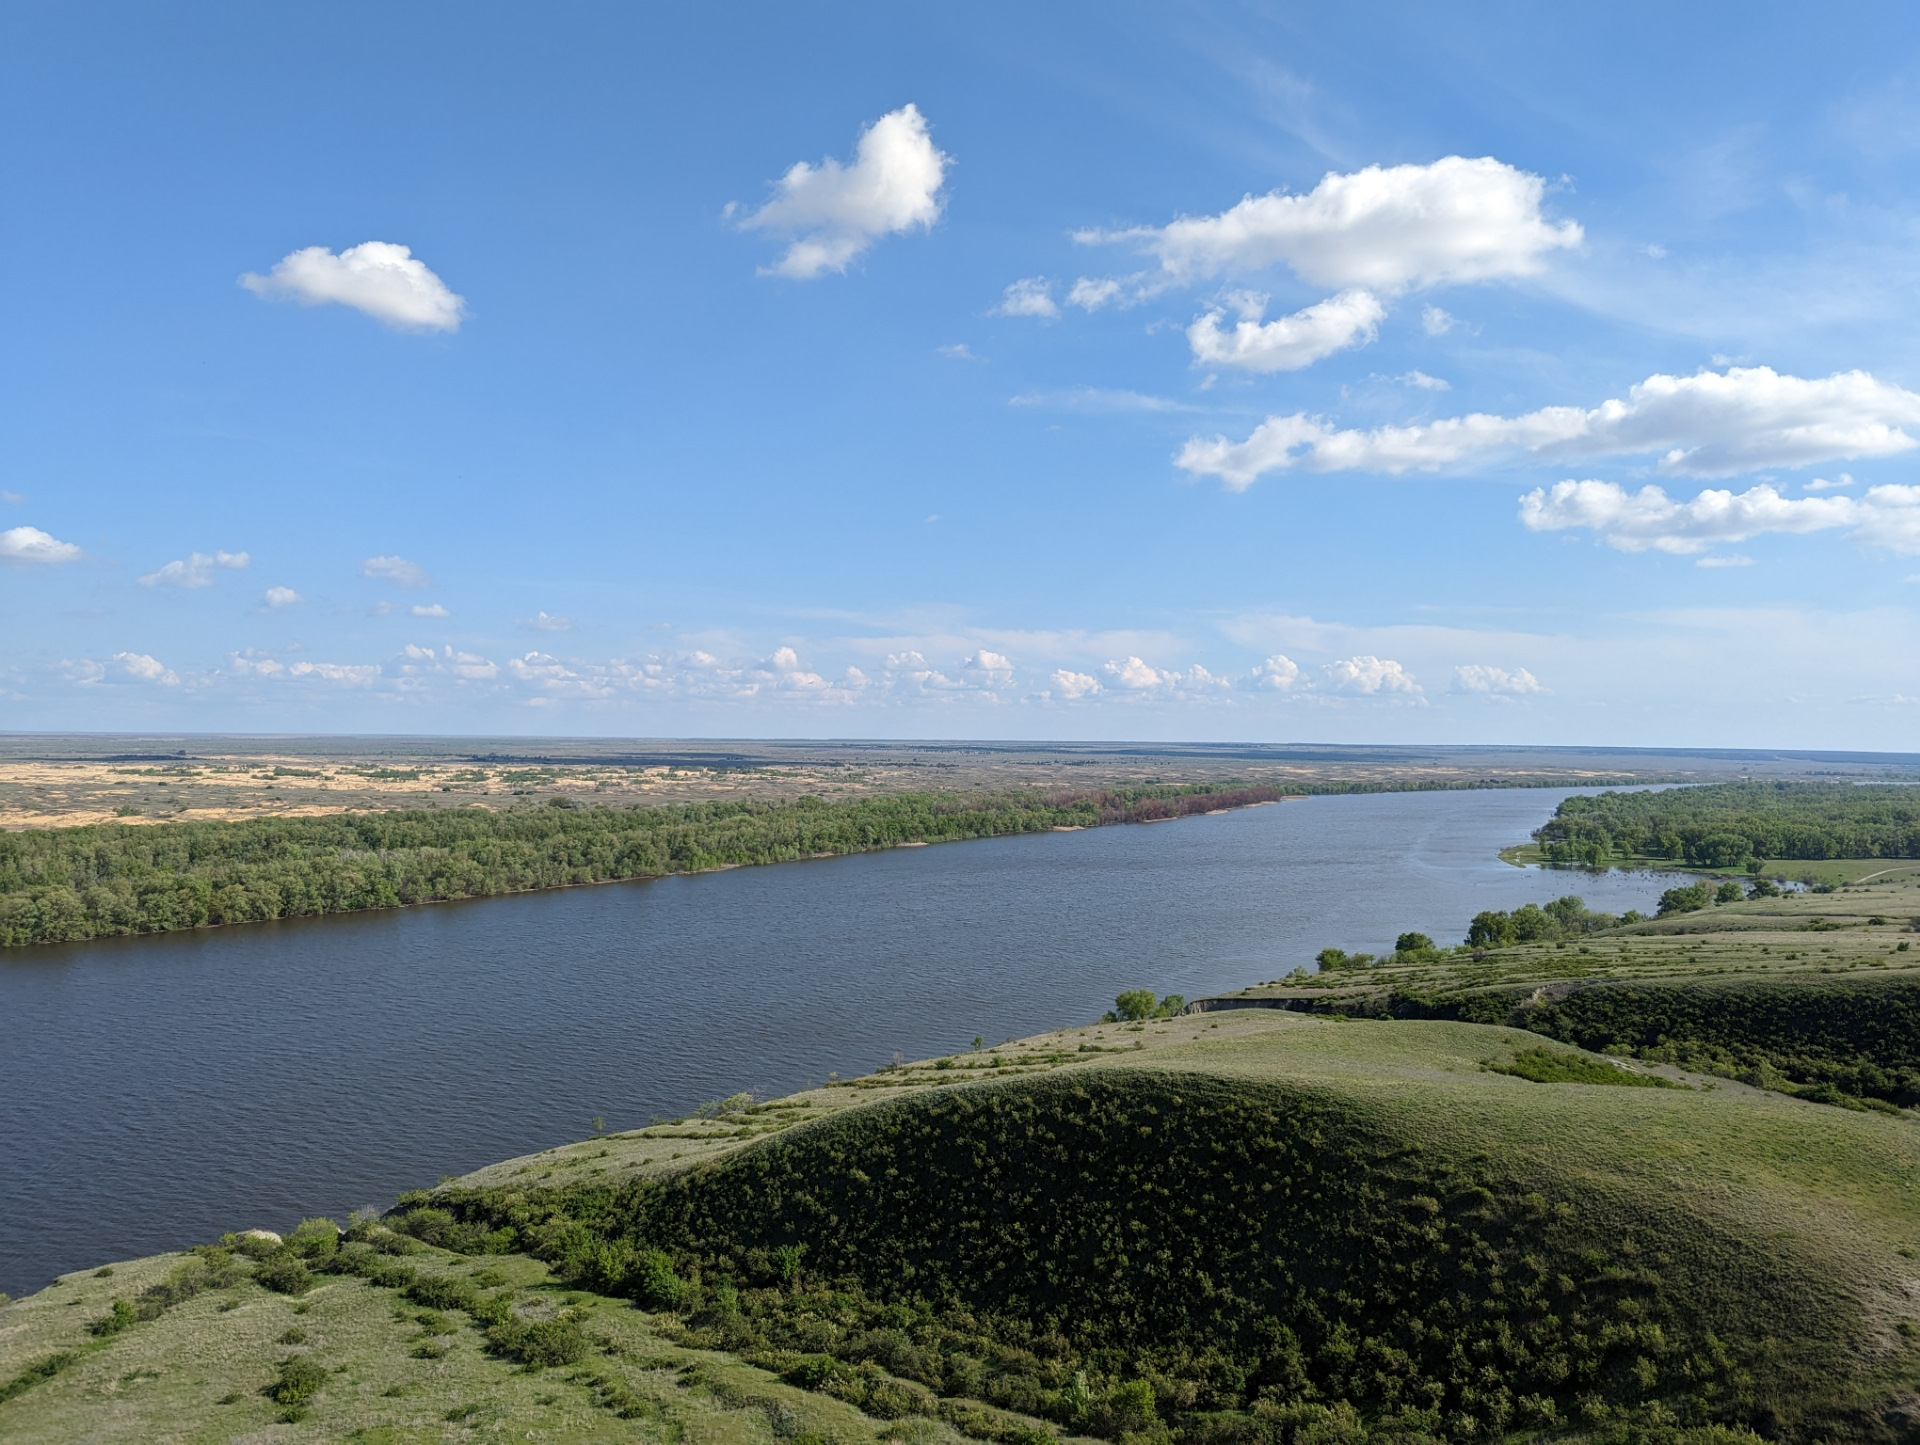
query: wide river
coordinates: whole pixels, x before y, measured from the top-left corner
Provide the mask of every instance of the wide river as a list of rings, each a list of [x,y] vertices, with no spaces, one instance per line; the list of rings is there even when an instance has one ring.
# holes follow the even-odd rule
[[[1605,911],[1650,907],[1670,878],[1517,870],[1495,856],[1546,820],[1564,791],[1484,791],[1321,798],[1173,822],[981,841],[363,915],[7,952],[0,964],[0,1289],[19,1295],[70,1269],[209,1240],[224,1231],[390,1203],[400,1190],[590,1133],[595,1115],[619,1130],[740,1090],[775,1095],[882,1064],[1089,1021],[1129,986],[1199,996],[1278,977],[1328,945],[1379,952],[1408,928],[1456,942],[1474,913],[1577,892]]]

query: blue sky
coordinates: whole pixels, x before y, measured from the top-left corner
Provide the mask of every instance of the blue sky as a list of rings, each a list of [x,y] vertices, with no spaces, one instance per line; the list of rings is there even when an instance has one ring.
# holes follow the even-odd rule
[[[0,15],[0,728],[692,735],[1294,739],[1910,748],[1920,713],[1920,251],[1920,24],[1905,6],[914,6],[811,6],[13,6]]]

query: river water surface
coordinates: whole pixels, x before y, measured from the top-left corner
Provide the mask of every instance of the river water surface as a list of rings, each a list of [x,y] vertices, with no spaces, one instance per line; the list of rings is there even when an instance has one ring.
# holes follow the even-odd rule
[[[1321,798],[1164,823],[981,841],[388,912],[15,951],[0,956],[0,1289],[19,1295],[66,1270],[208,1240],[225,1231],[390,1203],[398,1191],[590,1133],[595,1115],[619,1130],[740,1090],[776,1094],[883,1064],[1092,1020],[1129,986],[1199,996],[1278,977],[1328,944],[1380,953],[1408,928],[1457,942],[1473,913],[1579,892],[1595,909],[1648,911],[1669,878],[1517,870],[1495,856],[1544,821],[1565,791],[1494,790]]]

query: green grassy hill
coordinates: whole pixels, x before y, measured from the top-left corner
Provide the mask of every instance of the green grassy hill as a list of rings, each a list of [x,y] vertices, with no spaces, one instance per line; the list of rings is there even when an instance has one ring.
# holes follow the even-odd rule
[[[1682,1068],[1671,1029],[1639,1045],[1610,1038],[1678,1020],[1792,1064],[1894,1070],[1914,1037],[1887,1002],[1920,985],[1872,893],[1812,899],[1733,905],[1639,929],[1266,987],[1171,1020],[1100,1025],[895,1069],[767,1104],[734,1099],[698,1118],[511,1160],[404,1203],[387,1228],[309,1229],[282,1247],[149,1261],[77,1277],[0,1312],[0,1436],[21,1439],[637,1439],[998,1441],[1013,1445],[1084,1435],[1136,1445],[1248,1445],[1445,1440],[1904,1441],[1920,1436],[1920,1120],[1869,1091],[1836,1108],[1773,1064],[1703,1053]],[[1613,1054],[1578,1052],[1548,1019],[1609,1034]],[[1804,1007],[1729,1009],[1725,1001],[1757,988]],[[127,1300],[125,1328],[88,1333]]]

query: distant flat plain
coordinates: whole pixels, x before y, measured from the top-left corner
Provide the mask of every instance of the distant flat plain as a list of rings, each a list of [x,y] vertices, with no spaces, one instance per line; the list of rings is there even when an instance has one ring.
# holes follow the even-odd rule
[[[1368,747],[1333,744],[1236,744],[877,741],[764,741],[487,737],[0,734],[0,828],[312,815],[356,810],[515,805],[566,795],[581,803],[615,805],[1047,786],[1083,788],[1228,781],[1314,790],[1332,787],[1574,786],[1722,781],[1738,778],[1852,778],[1898,781],[1920,780],[1920,755],[1781,751],[1486,747]]]

